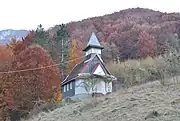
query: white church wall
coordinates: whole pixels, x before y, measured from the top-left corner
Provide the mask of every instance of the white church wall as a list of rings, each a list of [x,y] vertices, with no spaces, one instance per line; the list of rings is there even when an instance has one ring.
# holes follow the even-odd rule
[[[92,48],[90,49],[86,52],[86,56],[92,53],[101,54],[101,49]]]
[[[104,75],[105,75],[105,74],[101,66],[102,65],[98,65],[98,66],[94,72],[93,74]]]
[[[105,83],[103,80],[101,81],[97,84],[96,84],[94,88],[95,88],[95,92],[105,94],[108,92],[112,92],[112,82],[108,83],[109,84]],[[83,81],[87,81],[82,79],[77,79],[75,82],[75,95],[84,94],[88,94],[88,92],[86,90],[84,84],[83,86]],[[105,74],[101,66],[99,65],[95,71],[94,74],[105,75]],[[89,94],[92,94],[92,90],[91,91],[90,89]]]
[[[101,81],[97,84],[96,84],[94,88],[95,88],[94,92],[99,93],[106,94],[108,92],[112,92],[112,82],[111,82],[107,84],[106,85],[104,81]],[[78,79],[80,80],[76,80],[75,85],[75,95],[87,95],[89,94],[87,93],[92,94],[93,93],[91,89],[89,92],[86,91],[85,86],[83,86],[83,81],[84,81],[86,80]]]
[[[103,81],[101,81],[100,84],[97,85],[97,90],[98,88],[97,92],[102,92],[100,93],[106,94],[108,92],[112,92],[112,82],[111,82],[107,84]],[[102,65],[98,65],[97,69],[95,70],[94,74],[102,75],[106,75],[105,74],[101,66]]]
[[[75,82],[75,95],[84,94],[88,94],[88,93],[83,85],[83,81],[85,81],[81,79],[77,79]]]

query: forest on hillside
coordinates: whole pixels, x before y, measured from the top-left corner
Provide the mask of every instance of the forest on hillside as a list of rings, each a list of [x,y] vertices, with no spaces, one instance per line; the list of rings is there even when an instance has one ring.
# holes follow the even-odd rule
[[[42,103],[50,103],[59,102],[62,100],[61,89],[60,85],[63,80],[69,73],[74,66],[76,64],[85,57],[82,50],[85,46],[92,32],[95,32],[100,42],[104,45],[105,49],[103,51],[103,59],[107,62],[112,62],[113,59],[116,62],[123,61],[129,59],[138,59],[145,58],[149,56],[154,57],[173,51],[179,52],[180,38],[180,13],[164,13],[147,9],[137,8],[133,8],[98,17],[90,18],[81,21],[66,23],[68,24],[61,24],[51,28],[47,31],[40,24],[36,30],[29,31],[29,34],[20,41],[14,38],[12,38],[11,42],[5,46],[6,45],[0,45],[0,118],[6,118],[10,109],[17,110],[19,111],[22,118],[27,117],[34,107]],[[119,70],[117,70],[117,75],[120,76]],[[154,78],[154,69],[151,74]],[[127,71],[132,72],[132,68]],[[28,95],[30,91],[32,95]],[[152,81],[152,78],[148,79]],[[134,74],[133,76],[132,75],[134,81]]]
[[[154,56],[165,53],[165,52],[170,51],[170,48],[174,48],[177,49],[179,45],[180,27],[180,13],[164,13],[148,9],[140,8],[131,8],[133,9],[128,9],[117,12],[110,14],[98,17],[90,18],[80,21],[67,23],[67,27],[71,40],[76,40],[79,44],[82,49],[86,44],[91,33],[91,32],[95,32],[99,40],[105,47],[103,54],[105,60],[111,60],[113,59],[117,61],[119,60],[132,59],[143,58],[149,56]],[[51,33],[55,32],[57,28],[53,27],[50,29]]]

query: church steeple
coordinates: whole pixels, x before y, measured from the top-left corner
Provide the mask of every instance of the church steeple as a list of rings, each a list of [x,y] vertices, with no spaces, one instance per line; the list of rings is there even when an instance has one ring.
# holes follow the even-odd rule
[[[100,43],[97,38],[94,32],[90,35],[92,36],[90,37],[87,45],[83,51],[87,52],[86,53],[86,56],[92,54],[97,54],[101,55],[102,48],[103,50],[104,48]]]

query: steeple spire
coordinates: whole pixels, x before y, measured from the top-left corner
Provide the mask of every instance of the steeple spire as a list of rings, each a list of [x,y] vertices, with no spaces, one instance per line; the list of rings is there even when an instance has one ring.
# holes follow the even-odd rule
[[[86,53],[86,57],[88,55],[97,54],[101,55],[101,50],[105,48],[100,44],[100,43],[97,38],[94,32],[93,31],[90,37],[87,45],[83,51],[87,52]]]
[[[100,43],[97,38],[94,32],[92,32],[91,37],[89,39],[88,43],[86,47],[83,51],[87,51],[92,48],[100,49],[104,49],[104,48]]]

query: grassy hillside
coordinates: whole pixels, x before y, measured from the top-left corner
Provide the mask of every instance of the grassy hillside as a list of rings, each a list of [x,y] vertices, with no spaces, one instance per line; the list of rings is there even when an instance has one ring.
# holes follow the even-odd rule
[[[117,92],[105,97],[101,97],[96,99],[91,99],[78,102],[70,104],[65,104],[53,111],[48,113],[41,113],[33,118],[27,121],[146,121],[144,120],[151,121],[180,121],[180,94],[179,96],[180,90],[180,85],[178,84],[175,85],[173,80],[171,84],[169,79],[168,81],[170,83],[165,85],[167,86],[162,86],[159,81],[152,82],[138,86],[134,86],[130,88],[126,89],[127,88],[122,88]]]
[[[90,121],[111,121],[109,120],[118,121],[145,121],[143,120],[152,121],[180,121],[180,115],[179,111],[180,107],[180,94],[179,96],[180,88],[180,78],[178,75],[180,74],[179,57],[180,57],[179,53],[175,53],[153,58],[149,57],[145,59],[137,60],[128,60],[124,62],[116,63],[109,63],[108,67],[113,75],[117,77],[119,82],[117,86],[121,89],[107,96],[98,98],[90,99],[73,103],[64,103],[58,104],[55,110],[47,113],[41,112],[38,116],[34,116],[33,119],[29,119],[28,121]]]
[[[98,17],[90,18],[80,21],[68,23],[67,28],[70,35],[70,40],[74,40],[77,41],[77,51],[81,53],[77,55],[80,57],[83,49],[87,43],[88,39],[92,32],[95,32],[99,40],[104,46],[105,48],[102,55],[109,68],[111,73],[117,77],[119,82],[120,91],[113,94],[108,97],[78,102],[70,105],[64,104],[60,104],[58,109],[48,113],[41,112],[41,116],[37,117],[31,121],[41,120],[39,121],[59,120],[63,121],[75,120],[79,121],[84,120],[100,120],[104,121],[115,120],[151,120],[148,115],[153,115],[156,119],[160,120],[169,119],[173,120],[173,116],[178,117],[179,115],[178,111],[175,107],[179,107],[179,100],[178,96],[179,90],[177,79],[175,77],[174,85],[167,86],[165,82],[176,76],[180,75],[180,20],[180,13],[164,13],[147,9],[138,8],[124,10],[111,14]],[[53,41],[53,35],[57,29],[57,27],[49,29],[51,39],[47,38],[47,42],[52,39]],[[144,83],[156,81],[154,80],[158,80],[160,82],[147,84]],[[6,31],[4,35],[9,35]],[[49,47],[53,47],[53,44]],[[32,111],[32,113],[37,114]],[[43,36],[42,40],[44,40]]]
[[[144,59],[132,60],[128,60],[124,62],[113,63],[113,62],[108,63],[107,66],[111,73],[117,77],[118,79],[119,84],[117,84],[117,88],[122,87],[130,87],[134,85],[137,85],[149,82],[151,81],[160,80],[161,84],[164,84],[164,80],[180,75],[180,53],[176,52],[173,52],[162,56],[158,56],[153,58],[152,57],[148,57]]]

